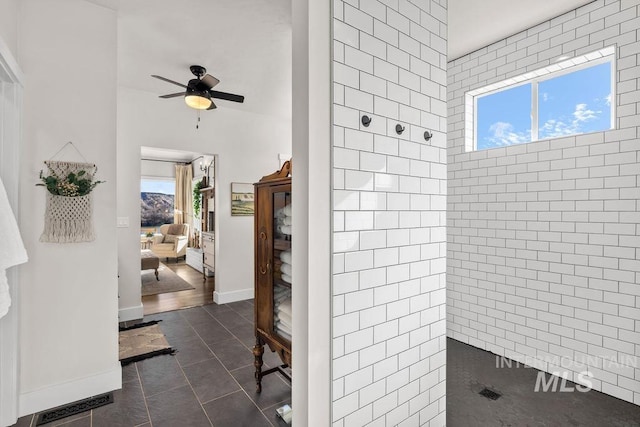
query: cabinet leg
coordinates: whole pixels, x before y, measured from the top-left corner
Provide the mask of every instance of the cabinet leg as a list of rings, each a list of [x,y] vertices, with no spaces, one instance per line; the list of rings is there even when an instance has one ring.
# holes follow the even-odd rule
[[[264,345],[257,338],[256,343],[253,349],[254,359],[255,372],[256,388],[256,392],[261,393],[262,369],[263,361]]]

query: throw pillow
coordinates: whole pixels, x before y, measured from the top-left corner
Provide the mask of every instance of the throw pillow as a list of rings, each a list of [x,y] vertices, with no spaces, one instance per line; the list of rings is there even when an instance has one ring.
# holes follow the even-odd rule
[[[176,240],[182,236],[168,234],[164,236],[163,244],[164,243],[175,243]]]
[[[170,235],[182,235],[183,233],[184,224],[171,224],[167,229],[167,234]]]

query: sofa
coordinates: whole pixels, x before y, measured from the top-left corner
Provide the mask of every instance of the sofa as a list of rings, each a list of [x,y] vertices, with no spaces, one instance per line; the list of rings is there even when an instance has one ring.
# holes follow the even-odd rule
[[[165,224],[160,227],[160,235],[153,236],[153,241],[150,248],[153,253],[160,258],[164,258],[168,261],[169,258],[175,258],[177,262],[180,257],[186,257],[186,253],[189,237],[189,224]]]

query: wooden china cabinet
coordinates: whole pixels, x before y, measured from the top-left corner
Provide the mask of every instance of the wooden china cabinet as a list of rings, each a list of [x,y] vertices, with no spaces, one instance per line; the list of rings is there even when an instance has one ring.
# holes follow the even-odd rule
[[[290,381],[290,377],[286,369],[291,366],[291,246],[292,242],[291,229],[291,164],[288,160],[280,170],[261,179],[255,186],[255,322],[256,344],[253,350],[257,391],[261,393],[261,382],[264,375],[280,371]],[[264,349],[265,345],[278,354],[282,362],[281,366],[262,371]]]

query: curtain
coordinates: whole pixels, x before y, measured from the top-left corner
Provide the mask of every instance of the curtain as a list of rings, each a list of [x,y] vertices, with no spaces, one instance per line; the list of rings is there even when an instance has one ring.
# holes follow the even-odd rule
[[[186,165],[176,164],[176,182],[174,206],[174,223],[179,224],[188,224],[192,227],[193,217],[192,177],[193,179],[192,165]]]

